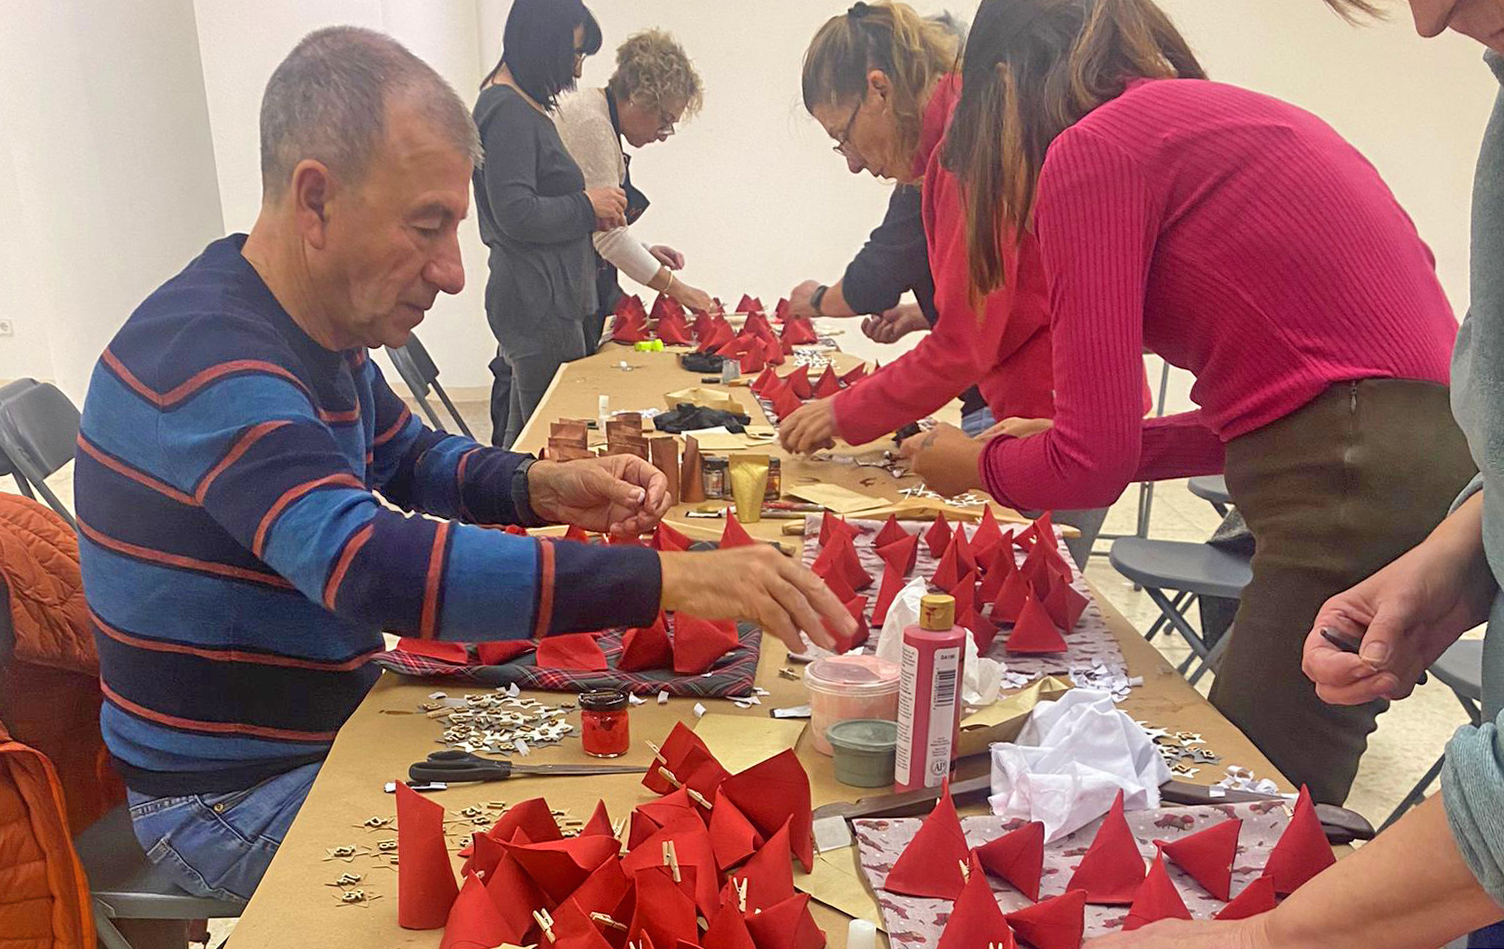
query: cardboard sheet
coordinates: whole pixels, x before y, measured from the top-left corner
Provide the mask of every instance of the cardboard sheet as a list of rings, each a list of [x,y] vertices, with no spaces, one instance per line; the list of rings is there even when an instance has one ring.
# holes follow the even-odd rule
[[[843,515],[852,515],[859,514],[888,505],[885,500],[860,493],[836,484],[809,484],[784,488],[784,494],[793,497],[821,505],[834,512]]]
[[[754,717],[716,713],[708,713],[700,719],[694,729],[723,767],[733,774],[784,751],[795,747],[806,725],[806,721]]]
[[[808,894],[815,900],[841,912],[848,917],[869,920],[881,931],[887,931],[879,902],[867,885],[858,860],[858,850],[854,845],[817,854],[812,872],[808,874],[795,873],[794,883],[799,890]]]

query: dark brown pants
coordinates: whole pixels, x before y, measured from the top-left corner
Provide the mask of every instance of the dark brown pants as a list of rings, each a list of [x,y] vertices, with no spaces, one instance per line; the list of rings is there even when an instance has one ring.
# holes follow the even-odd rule
[[[1358,583],[1420,542],[1446,515],[1448,507],[1475,471],[1465,440],[1452,417],[1445,385],[1402,380],[1368,380],[1337,385],[1291,415],[1228,443],[1225,474],[1229,492],[1254,536],[1253,579],[1243,594],[1229,643],[1209,697],[1295,785],[1308,784],[1316,801],[1339,804],[1346,798],[1377,715],[1388,706],[1383,701],[1352,708],[1324,704],[1301,669],[1302,646],[1320,607],[1328,598]]]

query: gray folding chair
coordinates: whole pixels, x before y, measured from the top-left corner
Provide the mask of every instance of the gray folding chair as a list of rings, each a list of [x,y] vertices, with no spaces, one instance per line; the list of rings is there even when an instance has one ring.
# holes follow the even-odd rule
[[[35,499],[35,493],[30,484],[4,453],[0,450],[0,477],[7,475],[12,476],[16,482],[18,493],[30,499]],[[15,394],[38,385],[36,380],[29,378],[22,378],[0,387],[0,405]]]
[[[134,949],[115,924],[116,920],[187,920],[240,917],[243,907],[241,903],[193,896],[182,889],[150,862],[133,834],[127,807],[121,804],[77,837],[73,844],[90,883],[97,934],[104,949]]]
[[[0,449],[13,467],[49,505],[76,530],[77,526],[72,513],[46,484],[46,479],[73,459],[79,432],[79,411],[62,391],[51,383],[35,383],[28,387],[13,384],[0,391]]]
[[[1207,671],[1214,671],[1230,635],[1226,634],[1210,644],[1189,621],[1186,614],[1199,596],[1238,599],[1251,578],[1250,560],[1246,556],[1203,543],[1123,538],[1114,541],[1109,552],[1110,563],[1121,575],[1143,588],[1162,614],[1145,635],[1150,641],[1166,626],[1176,629],[1193,651],[1178,668],[1194,686]],[[1166,594],[1167,590],[1176,593],[1174,600]]]
[[[1225,480],[1223,476],[1204,476],[1189,478],[1188,489],[1192,494],[1209,502],[1220,516],[1226,517],[1232,504]]]
[[[1429,668],[1431,675],[1451,689],[1474,726],[1482,724],[1482,656],[1483,644],[1481,640],[1459,640],[1446,650]],[[1442,754],[1379,827],[1381,832],[1396,821],[1409,809],[1422,801],[1428,788],[1439,777],[1446,757]]]
[[[435,429],[439,431],[447,431],[427,399],[430,391],[438,397],[461,432],[467,437],[474,437],[463,418],[438,380],[439,370],[430,355],[415,334],[411,334],[408,343],[401,347],[385,347],[387,352],[414,397]]]

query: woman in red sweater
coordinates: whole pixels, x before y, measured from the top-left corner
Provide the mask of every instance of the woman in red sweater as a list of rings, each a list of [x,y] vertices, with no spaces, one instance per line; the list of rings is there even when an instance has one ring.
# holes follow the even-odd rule
[[[1053,426],[1031,437],[1000,437],[982,446],[946,430],[923,437],[909,448],[918,470],[941,491],[984,485],[1001,502],[1029,508],[1110,503],[1131,481],[1216,472],[1224,465],[1229,491],[1257,540],[1253,570],[1210,698],[1292,781],[1309,784],[1318,801],[1343,801],[1381,704],[1339,709],[1320,702],[1300,667],[1302,642],[1320,605],[1425,538],[1474,471],[1467,447],[1448,410],[1448,366],[1457,324],[1436,278],[1431,253],[1374,168],[1324,122],[1292,105],[1237,87],[1210,82],[1168,17],[1148,0],[983,0],[966,47],[963,93],[943,159],[966,189],[971,283],[982,294],[1008,282],[1009,234],[1033,230],[1049,276],[1056,406]],[[1144,346],[1196,375],[1193,413],[1144,421],[1136,410],[1141,350]]]

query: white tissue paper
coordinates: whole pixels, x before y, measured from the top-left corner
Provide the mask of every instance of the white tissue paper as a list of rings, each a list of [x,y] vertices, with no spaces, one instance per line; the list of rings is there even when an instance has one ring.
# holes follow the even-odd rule
[[[878,638],[876,656],[901,665],[903,630],[918,623],[921,598],[929,592],[926,580],[916,577],[898,592],[890,606]],[[966,651],[962,693],[963,702],[972,710],[996,703],[1005,666],[996,660],[980,656],[973,637],[969,634],[966,638]]]
[[[1107,812],[1119,789],[1124,792],[1126,810],[1154,809],[1160,805],[1159,787],[1172,776],[1149,735],[1130,717],[1116,708],[1110,693],[1077,688],[1052,701],[1036,706],[1015,743],[998,743],[991,745],[991,811],[999,817],[1042,821],[1049,843],[1084,826]]]

